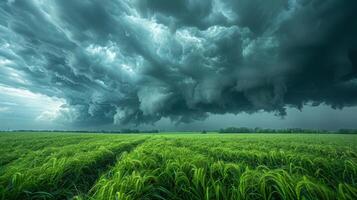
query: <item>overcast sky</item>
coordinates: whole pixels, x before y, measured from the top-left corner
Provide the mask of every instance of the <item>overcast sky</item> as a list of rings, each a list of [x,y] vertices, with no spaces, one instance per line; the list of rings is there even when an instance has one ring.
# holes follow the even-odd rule
[[[357,37],[357,1],[353,0],[117,0],[1,0],[0,5],[0,129],[85,129],[96,130],[128,127],[151,128],[170,130],[189,130],[216,129],[229,126],[280,128],[294,127],[335,129],[342,128],[357,128]]]

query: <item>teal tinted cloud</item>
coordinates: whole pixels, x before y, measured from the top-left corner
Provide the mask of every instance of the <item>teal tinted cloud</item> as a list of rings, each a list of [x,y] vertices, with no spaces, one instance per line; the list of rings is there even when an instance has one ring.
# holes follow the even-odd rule
[[[300,108],[308,102],[318,105],[322,103],[337,108],[356,105],[357,101],[357,45],[356,2],[351,0],[310,0],[270,1],[256,0],[228,1],[212,0],[208,1],[190,0],[165,1],[157,0],[133,1],[94,1],[48,1],[32,0],[26,1],[17,0],[0,2],[0,84],[4,87],[17,88],[50,97],[60,99],[63,104],[56,112],[54,119],[65,123],[83,126],[90,124],[132,124],[153,123],[163,118],[168,118],[175,122],[187,122],[204,119],[210,114],[239,113],[243,112],[252,113],[262,110],[284,115],[287,107]]]

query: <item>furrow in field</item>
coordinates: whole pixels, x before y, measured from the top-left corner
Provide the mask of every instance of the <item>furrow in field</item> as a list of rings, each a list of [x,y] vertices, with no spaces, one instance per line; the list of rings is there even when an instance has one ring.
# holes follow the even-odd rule
[[[143,141],[144,137],[139,137],[138,139],[121,137],[118,138],[107,136],[109,138],[104,138],[97,137],[97,141],[91,141],[81,142],[76,145],[69,145],[60,147],[43,149],[32,153],[23,158],[17,160],[15,164],[8,167],[3,175],[0,176],[0,185],[2,188],[5,199],[18,198],[41,198],[62,199],[73,196],[75,194],[87,191],[103,171],[107,170],[110,165],[114,163],[118,153],[130,150]]]
[[[32,198],[61,199],[69,198],[80,199],[111,199],[115,200],[146,199],[208,199],[308,199],[357,199],[357,181],[356,148],[350,145],[354,138],[332,136],[272,135],[219,135],[159,135],[150,137],[121,135],[94,135],[95,139],[80,142],[76,145],[69,145],[61,147],[52,147],[47,143],[48,148],[43,148],[27,154],[19,160],[11,163],[11,167],[6,169],[8,177],[0,175],[0,183],[3,178],[7,179],[6,188],[0,188],[0,194],[6,194],[3,199],[19,198],[24,199]],[[121,153],[125,150],[131,152]],[[120,155],[120,159],[114,159]]]
[[[92,165],[90,166],[86,166],[83,171],[79,174],[72,174],[73,178],[78,181],[71,181],[71,185],[73,186],[72,190],[75,189],[76,191],[71,199],[74,199],[80,197],[86,196],[89,191],[99,179],[101,175],[108,173],[108,172],[118,160],[120,160],[122,156],[132,151],[140,145],[146,141],[146,139],[142,139],[121,147],[113,150],[113,154],[109,155],[106,157],[102,158]]]
[[[122,157],[111,170],[110,172],[100,178],[89,194],[90,198],[97,199],[157,199],[160,192],[160,185],[165,185],[168,187],[173,184],[169,182],[164,182],[159,178],[168,175],[175,175],[167,173],[164,168],[169,165],[180,165],[181,162],[191,163],[198,162],[206,157],[193,152],[183,147],[176,147],[172,141],[164,138],[155,138],[147,141],[130,153]],[[192,165],[186,165],[187,170],[191,170]]]

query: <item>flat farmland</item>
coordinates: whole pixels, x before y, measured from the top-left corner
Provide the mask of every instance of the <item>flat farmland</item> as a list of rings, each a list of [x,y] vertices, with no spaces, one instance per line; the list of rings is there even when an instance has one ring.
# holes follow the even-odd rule
[[[207,199],[342,199],[357,199],[357,135],[329,134],[218,134],[214,133],[204,134],[193,133],[127,134],[55,133],[12,133],[0,133],[0,199],[124,199]]]

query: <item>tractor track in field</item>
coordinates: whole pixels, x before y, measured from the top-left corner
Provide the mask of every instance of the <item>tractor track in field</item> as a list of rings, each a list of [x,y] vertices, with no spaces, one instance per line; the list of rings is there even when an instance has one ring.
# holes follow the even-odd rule
[[[118,160],[119,157],[125,152],[129,153],[135,149],[141,144],[148,140],[148,138],[141,140],[131,143],[123,147],[113,150],[113,154],[103,159],[99,162],[92,166],[88,166],[83,170],[84,178],[77,182],[72,183],[73,187],[76,191],[77,195],[87,195],[90,189],[94,186],[96,182],[102,175],[107,173],[113,166]],[[95,172],[91,171],[94,167],[96,170]],[[63,199],[63,197],[59,197],[61,198],[54,198],[57,199]],[[82,186],[82,188],[78,188],[78,186]],[[72,200],[73,197],[68,198]]]
[[[125,144],[125,145],[115,149],[111,150],[113,153],[101,158],[92,164],[84,167],[79,171],[72,171],[62,177],[61,181],[56,186],[51,188],[51,190],[46,189],[34,192],[28,192],[26,196],[30,199],[36,199],[37,194],[43,195],[44,194],[51,194],[45,199],[72,199],[76,196],[86,197],[91,188],[95,185],[96,182],[102,175],[107,173],[113,166],[117,162],[119,157],[125,152],[129,153],[135,149],[141,144],[148,140],[150,138],[144,138],[146,139],[139,140],[132,143]],[[66,188],[64,192],[58,188]]]

